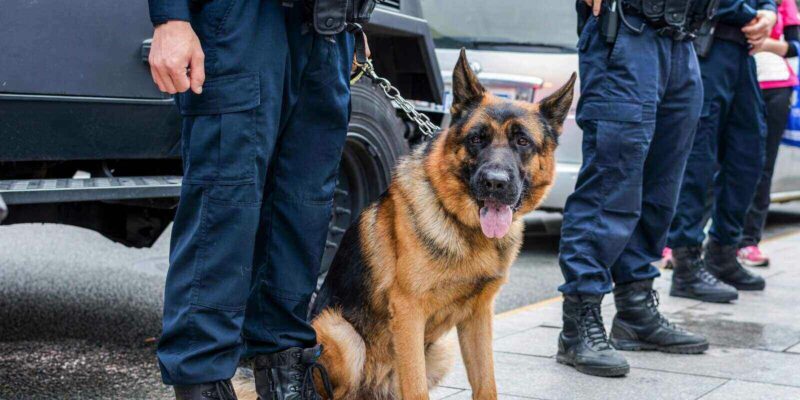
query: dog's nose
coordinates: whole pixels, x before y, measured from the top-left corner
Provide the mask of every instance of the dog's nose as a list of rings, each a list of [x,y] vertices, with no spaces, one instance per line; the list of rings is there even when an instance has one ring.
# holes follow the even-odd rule
[[[496,192],[502,191],[506,189],[510,183],[510,176],[507,171],[499,170],[490,170],[484,172],[482,178],[482,183],[487,191],[491,193]]]

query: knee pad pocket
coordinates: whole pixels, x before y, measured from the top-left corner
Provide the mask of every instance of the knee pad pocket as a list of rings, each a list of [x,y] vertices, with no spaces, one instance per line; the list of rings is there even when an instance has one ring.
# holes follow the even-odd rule
[[[199,253],[195,259],[193,282],[192,304],[225,311],[239,311],[244,310],[249,292],[252,272],[253,250],[252,240],[241,241],[247,238],[255,238],[259,220],[260,207],[258,203],[248,204],[241,204],[215,200],[204,194],[202,205],[203,209],[199,228],[201,237]]]

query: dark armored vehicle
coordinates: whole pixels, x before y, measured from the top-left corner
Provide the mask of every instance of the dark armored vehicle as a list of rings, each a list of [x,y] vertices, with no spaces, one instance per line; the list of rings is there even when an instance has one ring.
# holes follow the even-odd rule
[[[69,224],[96,230],[111,239],[129,246],[148,247],[159,237],[173,218],[181,181],[179,116],[170,96],[160,93],[152,82],[147,61],[152,30],[145,1],[97,0],[34,2],[26,0],[5,0],[0,15],[0,47],[4,50],[0,62],[0,221],[8,208],[4,223],[44,222]],[[418,135],[413,125],[401,119],[381,90],[364,78],[352,88],[352,119],[344,152],[326,256],[327,262],[352,216],[387,187],[392,166]],[[434,104],[441,103],[443,87],[430,33],[418,0],[383,0],[366,28],[378,73],[392,81],[407,98]]]

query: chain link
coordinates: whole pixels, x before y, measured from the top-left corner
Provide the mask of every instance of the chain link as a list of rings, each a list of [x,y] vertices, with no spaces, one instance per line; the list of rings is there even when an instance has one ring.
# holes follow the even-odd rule
[[[356,77],[350,83],[353,84],[364,75],[368,77],[381,88],[387,98],[391,100],[404,112],[407,117],[418,126],[423,135],[429,138],[441,129],[430,120],[428,116],[417,111],[413,104],[407,100],[402,96],[397,88],[392,85],[390,81],[377,75],[372,64],[371,60],[367,60],[365,63],[358,65],[360,71]]]

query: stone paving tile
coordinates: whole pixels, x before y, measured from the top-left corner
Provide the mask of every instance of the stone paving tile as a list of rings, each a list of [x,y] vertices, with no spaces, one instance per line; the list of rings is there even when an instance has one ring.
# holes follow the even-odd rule
[[[557,351],[557,342],[560,331],[558,328],[544,327],[538,327],[526,331],[507,336],[503,338],[495,340],[494,347],[495,351],[528,355],[543,357],[554,357]]]
[[[620,379],[591,377],[556,363],[552,358],[557,348],[557,338],[561,324],[561,301],[555,300],[501,315],[495,321],[495,343],[496,379],[502,400],[534,399],[698,399],[800,399],[800,375],[796,372],[800,361],[800,318],[796,318],[797,291],[800,286],[800,272],[787,261],[800,257],[800,234],[765,243],[764,249],[781,257],[773,257],[773,265],[768,269],[755,271],[768,278],[767,290],[763,292],[741,292],[739,300],[732,304],[712,304],[668,296],[671,271],[664,271],[654,283],[661,296],[660,309],[673,321],[707,336],[714,346],[704,355],[691,356],[641,352],[625,352],[633,368],[628,377]],[[436,393],[435,399],[463,400],[472,398],[462,363],[458,361],[455,369]],[[603,316],[608,330],[614,317],[613,294],[603,300]]]
[[[800,388],[786,386],[731,380],[700,399],[705,400],[728,400],[732,399],[741,400],[795,400],[800,399]]]
[[[800,343],[797,344],[785,350],[786,352],[800,354]]]
[[[498,315],[494,321],[494,332],[495,338],[500,338],[512,334],[517,333],[540,326],[561,326],[561,302],[557,301],[536,308],[505,314]]]
[[[627,352],[623,353],[632,367],[652,370],[667,371],[728,379],[737,379],[794,386],[800,387],[800,374],[798,374],[798,365],[800,365],[800,356],[795,354],[745,349],[713,347],[703,355],[678,355],[653,352]]]
[[[446,400],[472,400],[472,392],[467,390],[468,391],[463,391],[458,394],[451,396],[446,398]],[[532,397],[524,397],[507,395],[503,394],[498,394],[498,400],[529,400],[533,399],[540,400],[545,400],[540,398]]]
[[[800,318],[797,318],[797,306],[798,296],[796,292],[800,285],[799,283],[791,289],[778,285],[768,285],[765,292],[742,292],[738,301],[734,304],[719,304],[703,303],[670,315],[684,327],[707,336],[712,344],[716,344],[735,347],[781,351],[800,342]]]
[[[465,391],[463,390],[465,389],[442,387],[437,387],[429,393],[430,400],[439,400],[449,398],[454,395]]]
[[[701,309],[697,310],[693,309],[671,315],[673,321],[693,332],[705,335],[711,344],[715,345],[776,351],[781,352],[800,341],[800,327],[760,321],[749,321],[739,315],[725,312],[711,312]]]
[[[556,400],[563,399],[569,400],[589,398],[593,400],[614,399],[695,399],[724,383],[724,379],[681,374],[668,372],[634,369],[626,378],[603,378],[584,375],[569,367],[558,364],[552,359],[504,353],[495,353],[498,392],[508,395]],[[443,386],[468,389],[469,387],[463,367],[459,365],[445,381]]]

